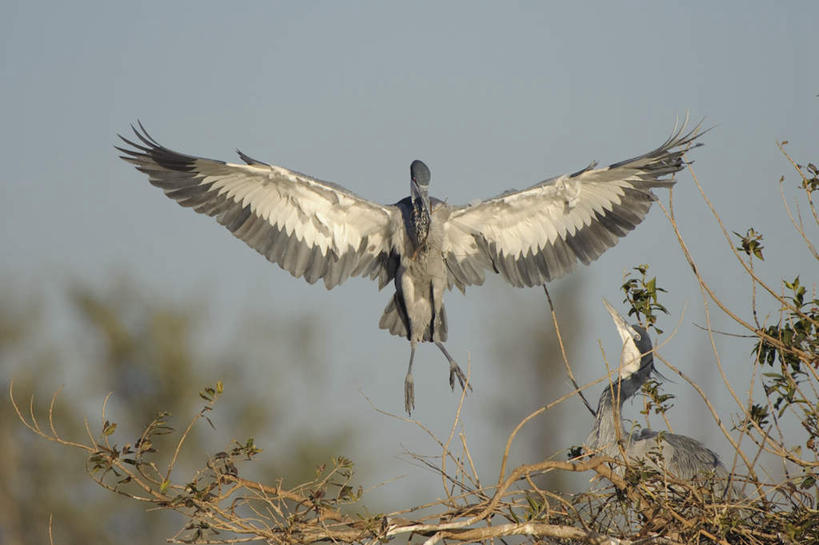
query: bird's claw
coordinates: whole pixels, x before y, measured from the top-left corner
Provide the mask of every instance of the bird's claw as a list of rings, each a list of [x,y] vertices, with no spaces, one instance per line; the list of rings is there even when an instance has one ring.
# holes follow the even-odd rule
[[[466,390],[467,386],[470,391],[472,391],[472,386],[467,381],[465,375],[459,366],[454,361],[450,361],[450,370],[449,383],[452,390],[454,391],[455,379],[457,377],[459,383],[462,389],[462,390]]]
[[[408,415],[411,415],[412,409],[413,411],[415,407],[414,402],[414,379],[411,374],[407,374],[404,387],[405,393],[405,409]]]

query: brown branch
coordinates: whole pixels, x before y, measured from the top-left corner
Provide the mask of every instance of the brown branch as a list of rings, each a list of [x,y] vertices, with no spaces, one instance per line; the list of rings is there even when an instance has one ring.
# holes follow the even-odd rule
[[[637,542],[627,539],[621,539],[590,531],[582,530],[574,527],[535,522],[526,522],[522,523],[507,524],[484,528],[479,528],[456,530],[445,530],[435,534],[432,539],[426,541],[424,545],[437,543],[443,539],[453,539],[464,542],[477,542],[497,538],[516,535],[565,539],[581,540],[592,545],[630,545]],[[670,540],[654,541],[660,543],[673,544],[677,543]]]

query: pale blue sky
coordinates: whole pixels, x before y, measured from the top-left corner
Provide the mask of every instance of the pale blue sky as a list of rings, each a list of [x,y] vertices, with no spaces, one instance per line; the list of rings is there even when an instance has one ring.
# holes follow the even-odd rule
[[[358,393],[359,389],[388,411],[401,412],[401,389],[409,349],[406,343],[377,329],[378,318],[391,293],[355,279],[328,294],[272,266],[211,220],[178,207],[115,155],[115,135],[139,118],[161,143],[183,152],[231,160],[237,147],[257,158],[331,180],[378,202],[393,202],[406,195],[409,162],[420,157],[432,168],[432,193],[457,204],[581,168],[594,159],[608,164],[649,150],[667,138],[677,116],[691,115],[714,127],[694,154],[696,173],[732,231],[752,226],[766,234],[769,279],[800,273],[813,286],[817,270],[788,232],[775,181],[790,170],[774,143],[787,137],[795,159],[818,160],[819,94],[815,36],[819,5],[815,2],[626,2],[622,3],[472,2],[247,2],[6,2],[0,8],[0,157],[4,166],[0,195],[0,275],[8,292],[53,293],[76,277],[110,285],[112,274],[124,271],[149,291],[182,299],[208,294],[216,324],[233,324],[244,310],[285,314],[299,307],[324,314],[327,383],[305,387],[325,418],[356,419],[373,430],[372,442],[390,459],[410,446],[430,453],[432,446],[400,424],[377,417]],[[689,308],[680,332],[662,353],[697,377],[714,376],[693,366],[699,361],[711,366],[702,333],[690,324],[703,321],[699,292],[664,216],[655,208],[641,227],[579,275],[587,318],[564,328],[581,328],[589,347],[572,356],[578,375],[587,380],[603,374],[597,339],[612,353],[617,337],[599,302],[603,296],[615,302],[623,271],[647,261],[670,292],[665,302],[676,313],[663,324],[670,331],[685,303]],[[504,369],[491,352],[493,322],[498,316],[545,317],[541,292],[516,290],[496,282],[447,297],[451,353],[463,361],[471,352],[475,393],[466,404],[467,429],[490,473],[495,471],[496,441],[509,430],[485,430],[492,397],[503,396]],[[687,172],[682,174],[674,195],[680,224],[708,280],[733,304],[740,305],[750,289],[733,263]],[[434,347],[419,350],[416,370],[417,416],[443,433],[456,398],[446,387],[446,365]],[[668,387],[693,407],[677,413],[678,430],[715,442],[716,451],[727,452],[713,425],[697,427],[684,414],[704,415],[680,380]],[[749,346],[723,340],[726,363],[742,385]],[[564,432],[566,444],[581,443],[591,422],[585,413]],[[731,409],[719,381],[711,380],[708,391],[726,411]],[[520,399],[522,417],[549,399]],[[60,379],[71,393],[73,377],[68,370]],[[386,465],[381,478],[393,477]]]

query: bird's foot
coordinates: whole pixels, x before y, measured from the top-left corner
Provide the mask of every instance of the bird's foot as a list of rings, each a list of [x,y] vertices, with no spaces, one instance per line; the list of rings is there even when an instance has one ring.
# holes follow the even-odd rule
[[[468,387],[471,392],[473,387],[468,383],[465,375],[461,369],[458,365],[454,360],[450,360],[450,372],[449,381],[451,389],[454,391],[454,385],[456,376],[459,383],[463,391]]]
[[[405,380],[404,388],[405,398],[405,409],[408,415],[411,415],[412,409],[413,411],[415,407],[414,402],[414,379],[411,373],[407,373]]]

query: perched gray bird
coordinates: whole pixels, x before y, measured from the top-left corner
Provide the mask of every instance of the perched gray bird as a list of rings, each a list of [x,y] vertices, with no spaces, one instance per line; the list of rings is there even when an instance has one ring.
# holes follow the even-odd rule
[[[715,490],[722,494],[727,488],[729,474],[715,453],[696,440],[686,436],[667,432],[658,433],[649,429],[643,429],[630,433],[622,425],[620,416],[623,403],[634,395],[650,377],[654,371],[653,346],[647,331],[639,325],[629,325],[605,299],[605,305],[613,320],[623,343],[617,381],[606,386],[600,396],[594,426],[586,442],[588,452],[617,458],[621,458],[621,445],[628,462],[642,461],[650,466],[684,480],[715,478]]]
[[[435,342],[449,362],[451,388],[457,378],[463,389],[466,376],[442,344],[448,337],[443,297],[445,290],[483,284],[485,270],[498,273],[515,287],[535,286],[560,277],[572,270],[578,261],[589,264],[642,221],[655,197],[651,188],[672,186],[669,176],[683,168],[682,155],[698,135],[698,127],[687,133],[681,125],[662,146],[641,156],[596,170],[594,163],[580,171],[543,181],[521,191],[509,191],[491,199],[456,207],[429,196],[430,171],[421,160],[411,163],[410,195],[392,205],[373,204],[338,185],[240,155],[245,164],[234,164],[177,153],[157,143],[139,123],[133,141],[120,136],[127,146],[118,148],[121,157],[149,176],[150,182],[180,204],[213,217],[251,247],[292,274],[313,283],[322,278],[328,290],[352,276],[367,276],[378,281],[379,290],[392,280],[396,290],[378,325],[411,341],[411,354],[405,382],[405,407],[408,413],[414,408],[412,365],[417,342]]]

